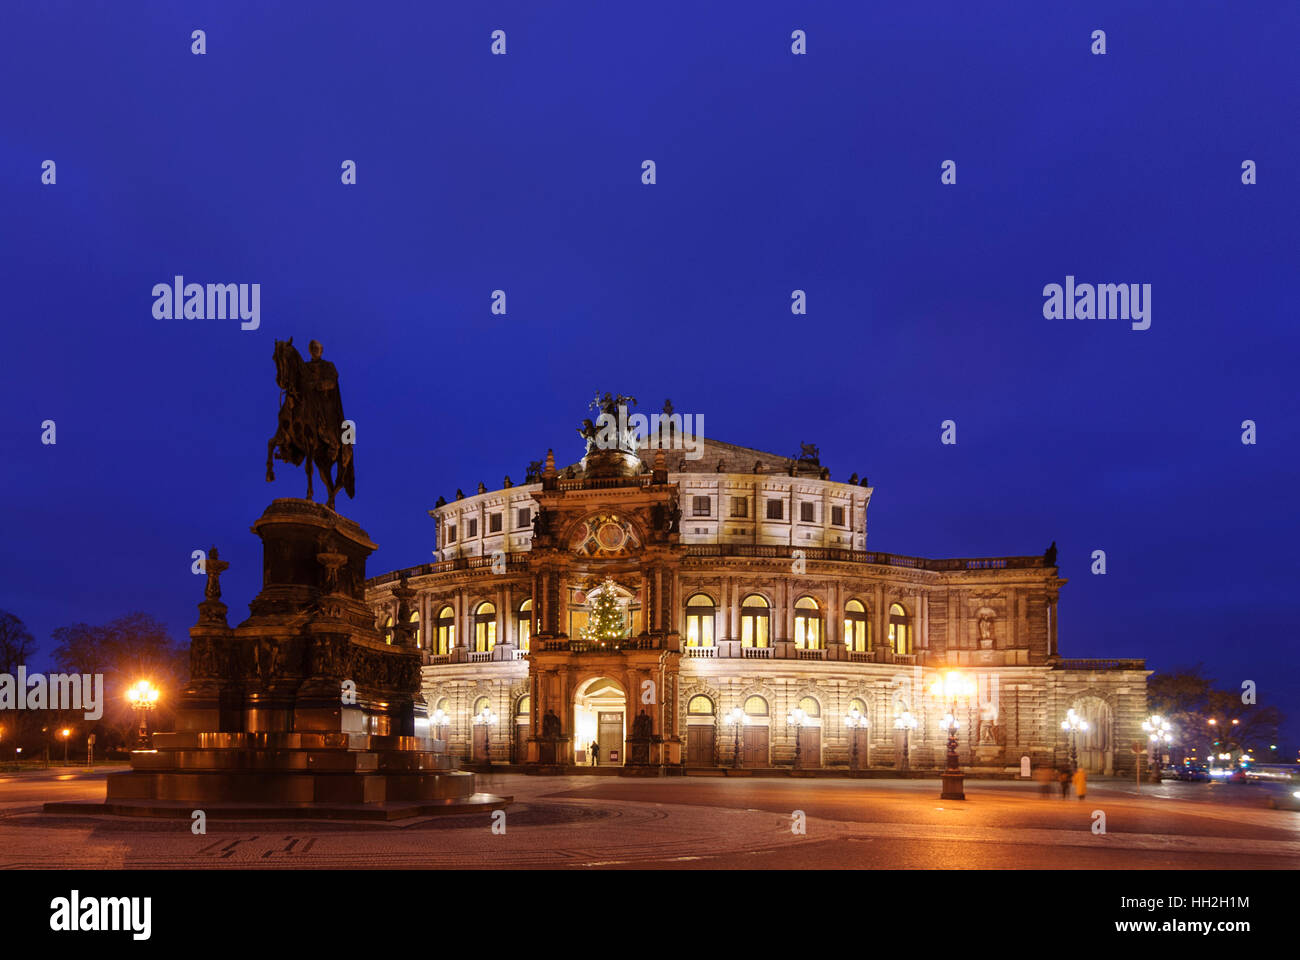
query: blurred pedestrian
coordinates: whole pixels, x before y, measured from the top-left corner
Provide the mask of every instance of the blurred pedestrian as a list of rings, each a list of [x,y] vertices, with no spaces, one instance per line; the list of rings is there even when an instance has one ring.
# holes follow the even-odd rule
[[[599,747],[597,742],[593,741],[589,746],[591,757],[591,765],[596,767],[599,763]]]
[[[1034,769],[1034,778],[1039,784],[1040,797],[1050,797],[1052,792],[1052,771],[1047,765],[1041,764]]]
[[[1083,768],[1079,767],[1073,774],[1073,783],[1076,797],[1081,800],[1085,798],[1086,794],[1086,774]]]
[[[1057,774],[1061,798],[1066,799],[1068,795],[1071,778],[1068,767],[1063,766],[1059,769]]]

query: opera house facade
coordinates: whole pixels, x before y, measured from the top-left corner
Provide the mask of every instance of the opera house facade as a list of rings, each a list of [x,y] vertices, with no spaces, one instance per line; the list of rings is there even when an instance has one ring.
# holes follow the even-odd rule
[[[603,445],[587,420],[587,455],[571,466],[557,467],[552,453],[530,467],[523,483],[442,500],[429,512],[438,528],[435,561],[369,579],[365,594],[388,641],[419,645],[431,733],[465,760],[556,770],[596,763],[629,772],[680,773],[695,768],[939,769],[944,765],[947,715],[957,722],[960,760],[972,771],[1015,772],[1027,756],[1033,764],[1066,762],[1072,745],[1061,725],[1072,709],[1088,726],[1073,737],[1080,765],[1093,772],[1132,772],[1145,709],[1147,671],[1142,660],[1067,659],[1059,648],[1057,551],[1025,556],[931,559],[868,550],[867,519],[873,489],[863,480],[833,481],[811,445],[793,459],[693,435],[666,413],[655,450],[620,430]],[[964,679],[966,694],[954,702],[934,689],[935,681],[955,671]]]

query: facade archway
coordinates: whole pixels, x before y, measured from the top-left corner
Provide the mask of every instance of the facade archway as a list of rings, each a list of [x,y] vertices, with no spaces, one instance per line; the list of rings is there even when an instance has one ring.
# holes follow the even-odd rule
[[[1115,769],[1113,710],[1108,702],[1094,694],[1075,698],[1071,705],[1075,712],[1088,723],[1088,729],[1076,735],[1078,765],[1089,773],[1112,775]],[[1065,746],[1068,757],[1068,734],[1064,734],[1067,739]]]
[[[622,766],[626,760],[626,724],[627,702],[625,690],[620,682],[606,676],[597,676],[587,680],[576,689],[574,699],[573,746],[575,763],[604,766]],[[594,743],[598,746],[594,756],[590,745]]]

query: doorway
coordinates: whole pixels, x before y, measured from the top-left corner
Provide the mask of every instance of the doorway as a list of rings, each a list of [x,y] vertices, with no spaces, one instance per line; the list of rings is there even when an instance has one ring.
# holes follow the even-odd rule
[[[595,765],[605,766],[625,764],[626,698],[622,685],[609,677],[596,677],[582,684],[575,695],[574,712],[574,761],[580,765],[594,765],[590,747],[594,741],[598,747]]]

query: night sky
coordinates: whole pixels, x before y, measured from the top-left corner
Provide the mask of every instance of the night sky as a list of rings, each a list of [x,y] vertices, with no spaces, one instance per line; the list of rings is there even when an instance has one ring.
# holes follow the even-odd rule
[[[1295,65],[1297,4],[1088,4],[1064,13],[1040,2],[998,4],[602,3],[300,3],[224,3],[8,3],[0,27],[0,448],[4,455],[0,607],[23,618],[48,653],[53,628],[143,609],[185,636],[203,592],[190,552],[216,543],[232,565],[223,584],[234,624],[260,584],[260,545],[248,528],[273,496],[303,496],[302,472],[282,464],[271,487],[263,468],[277,409],[272,338],[320,339],[340,372],[344,410],[357,424],[357,500],[339,503],[380,544],[370,574],[431,560],[434,500],[514,478],[551,446],[562,464],[582,455],[576,427],[597,389],[704,416],[708,436],[785,455],[816,442],[834,478],[871,477],[868,549],[935,557],[1039,554],[1055,539],[1060,547],[1062,654],[1074,657],[1144,656],[1155,670],[1201,660],[1225,687],[1251,678],[1300,733],[1296,630],[1297,518],[1296,285],[1300,92]],[[1152,328],[1134,332],[1124,320],[1044,320],[1042,288],[1070,274],[1080,281],[1152,284]],[[151,288],[179,274],[194,283],[261,283],[261,329],[243,332],[236,320],[155,320]],[[791,316],[793,289],[807,290],[808,316]],[[507,291],[507,316],[489,313],[492,290]],[[939,444],[942,420],[956,420],[958,444]],[[506,30],[507,56],[490,55],[492,30]],[[793,29],[807,31],[808,55],[791,55]],[[1089,574],[1094,549],[1107,551],[1107,575]],[[957,161],[957,185],[940,184],[940,163]],[[193,29],[207,30],[207,54],[190,53]],[[1096,28],[1107,31],[1107,55],[1089,53]],[[57,421],[57,445],[41,445],[44,419]],[[342,161],[357,162],[357,185],[340,183]],[[1258,444],[1240,443],[1246,418],[1258,423]],[[1245,159],[1258,164],[1258,185],[1241,184]],[[657,162],[657,184],[641,184],[643,160]],[[53,159],[58,183],[41,184],[41,162]]]

